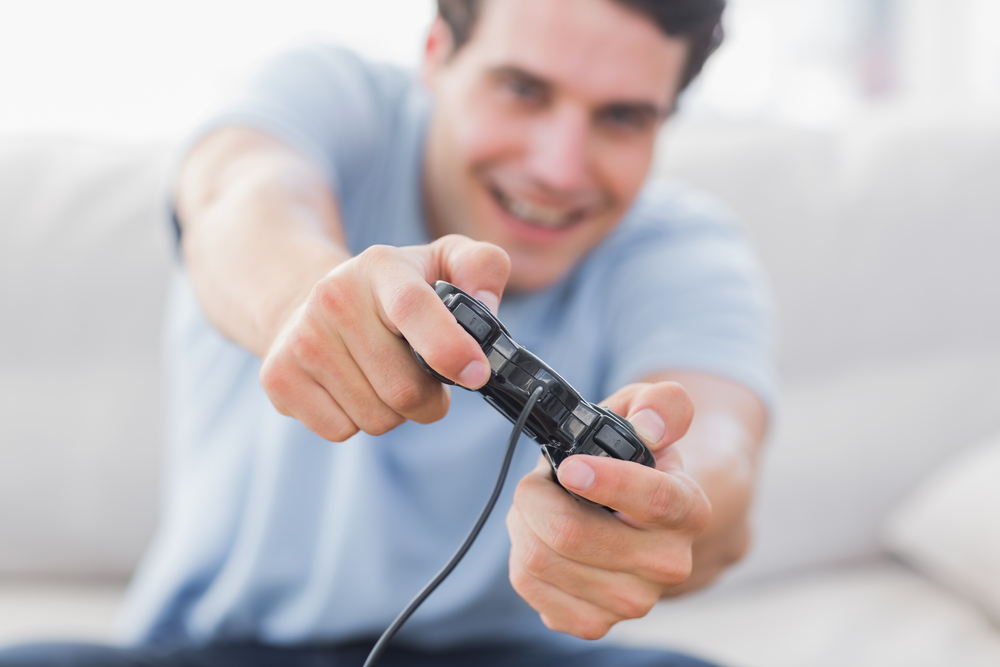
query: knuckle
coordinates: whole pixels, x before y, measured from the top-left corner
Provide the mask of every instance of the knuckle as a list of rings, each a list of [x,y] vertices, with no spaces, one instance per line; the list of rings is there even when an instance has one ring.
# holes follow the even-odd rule
[[[582,545],[583,533],[580,521],[573,515],[560,512],[552,515],[548,522],[548,529],[550,546],[556,552],[563,555],[576,553]]]
[[[420,385],[413,381],[408,379],[403,379],[396,382],[388,389],[385,401],[388,406],[398,413],[407,413],[414,412],[421,408],[425,402],[425,396]]]
[[[610,630],[614,623],[596,615],[586,615],[573,624],[573,628],[567,631],[583,639],[592,640],[602,639]]]
[[[268,397],[281,414],[289,416],[288,407],[288,396],[292,393],[291,389],[294,384],[294,371],[286,364],[272,359],[265,362],[262,367],[259,376],[260,382]]]
[[[342,318],[355,301],[349,293],[349,289],[344,280],[338,275],[330,275],[317,282],[313,290],[313,298],[319,309],[327,318],[338,319]]]
[[[541,541],[536,537],[532,537],[524,547],[522,548],[520,558],[524,571],[533,575],[539,578],[544,578],[544,574],[548,571],[550,564],[550,558],[548,553]]]
[[[383,305],[384,311],[391,322],[398,323],[408,320],[421,309],[425,293],[425,285],[412,282],[402,282],[391,291]]]
[[[693,567],[693,561],[690,550],[686,550],[680,553],[658,560],[651,568],[656,582],[667,586],[675,586],[684,582],[690,577]]]
[[[533,505],[533,496],[535,492],[535,478],[529,474],[522,478],[515,487],[512,503],[512,507],[525,514],[529,513]]]
[[[513,566],[509,568],[509,579],[512,586],[519,595],[527,600],[530,596],[529,588],[528,584],[530,583],[531,575],[521,568]]]
[[[292,356],[308,366],[315,367],[322,364],[327,354],[324,344],[317,332],[310,328],[298,327],[288,333],[287,346]]]
[[[706,530],[711,520],[713,514],[713,510],[711,504],[702,492],[694,502],[689,514],[689,518],[691,529],[694,534],[699,534]]]
[[[405,419],[399,415],[388,410],[383,410],[369,416],[364,422],[362,430],[366,433],[373,436],[382,435],[390,431],[405,421]]]
[[[536,578],[524,568],[523,563],[512,550],[509,560],[509,568],[508,577],[511,584],[515,591],[524,599],[531,604],[533,599],[534,584],[536,583]]]
[[[363,269],[378,271],[388,263],[391,263],[397,257],[398,249],[394,247],[386,245],[372,245],[359,254],[356,258]]]
[[[336,420],[333,424],[326,425],[316,432],[325,439],[334,442],[344,442],[356,434],[360,430],[354,423],[347,420]]]
[[[656,593],[647,587],[638,587],[628,591],[619,601],[618,615],[624,619],[633,619],[645,617],[656,603],[659,597]]]
[[[661,483],[647,496],[644,520],[653,521],[670,516],[676,512],[677,508],[677,502],[673,490],[669,484],[665,483]]]

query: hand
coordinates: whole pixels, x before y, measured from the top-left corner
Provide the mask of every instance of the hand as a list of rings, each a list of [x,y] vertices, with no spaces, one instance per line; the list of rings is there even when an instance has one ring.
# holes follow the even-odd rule
[[[260,377],[267,395],[280,413],[296,418],[314,432],[330,441],[344,441],[360,430],[373,435],[383,434],[408,419],[427,424],[446,415],[450,395],[445,387],[419,367],[410,350],[410,344],[436,371],[468,388],[482,387],[491,375],[488,361],[474,339],[461,328],[430,286],[438,279],[447,280],[474,295],[495,311],[510,270],[509,258],[499,247],[452,234],[425,246],[404,247],[374,246],[338,266],[317,283],[301,305],[293,309],[264,357]]]
[[[588,639],[602,638],[617,621],[644,616],[667,591],[682,584],[692,573],[692,545],[711,519],[711,505],[700,487],[684,473],[679,455],[668,446],[685,434],[693,416],[693,404],[684,389],[673,381],[653,384],[630,384],[604,402],[616,413],[626,415],[657,458],[656,469],[605,457],[575,456],[565,460],[559,468],[559,481],[569,490],[598,504],[592,505],[573,498],[551,479],[551,469],[544,460],[519,483],[506,521],[512,544],[509,564],[510,580],[515,590],[534,608],[548,628]],[[599,505],[615,509],[612,514]]]

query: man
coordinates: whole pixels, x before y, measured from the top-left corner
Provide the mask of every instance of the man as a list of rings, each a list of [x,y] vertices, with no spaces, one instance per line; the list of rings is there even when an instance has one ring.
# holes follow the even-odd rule
[[[587,397],[628,418],[658,459],[655,469],[601,457],[571,457],[558,470],[563,487],[597,504],[581,503],[557,485],[534,444],[520,444],[501,506],[460,566],[403,628],[382,664],[476,664],[685,665],[699,662],[672,654],[590,645],[621,620],[644,616],[658,599],[702,587],[743,554],[749,541],[746,515],[770,389],[766,306],[754,263],[741,237],[708,201],[674,187],[646,183],[657,131],[718,40],[722,0],[442,0],[426,46],[422,81],[331,47],[308,48],[278,61],[200,133],[179,171],[176,201],[183,258],[169,331],[174,415],[164,523],[126,604],[124,634],[139,649],[36,648],[35,665],[61,652],[81,664],[360,664],[375,638],[450,555],[478,514],[498,468],[509,425],[475,394],[445,388],[416,365],[410,345],[438,372],[470,389],[489,379],[489,363],[432,292],[436,279],[456,283],[498,312],[516,339],[546,361]]]

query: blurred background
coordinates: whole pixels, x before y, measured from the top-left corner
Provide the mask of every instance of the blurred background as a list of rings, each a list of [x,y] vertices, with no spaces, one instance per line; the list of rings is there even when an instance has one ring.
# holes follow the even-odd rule
[[[285,46],[304,39],[332,37],[372,57],[414,67],[419,61],[425,32],[435,10],[433,0],[285,0],[279,3],[248,0],[184,0],[136,2],[132,0],[33,0],[3,0],[0,33],[0,134],[38,131],[79,132],[121,139],[175,138],[203,117],[215,100],[257,62]],[[687,99],[683,112],[737,119],[767,119],[823,128],[850,120],[867,106],[916,102],[930,106],[987,104],[1000,102],[1000,3],[995,0],[729,0],[727,40]]]
[[[666,126],[653,171],[714,194],[733,210],[758,252],[772,286],[780,335],[776,357],[783,388],[763,458],[753,517],[756,538],[749,556],[707,592],[660,605],[646,618],[616,626],[616,641],[683,648],[733,667],[993,667],[1000,664],[1000,181],[1000,0],[729,0],[726,41],[681,102],[679,115]],[[160,347],[163,308],[176,258],[164,214],[173,148],[240,80],[271,54],[301,41],[333,38],[371,57],[415,68],[434,9],[433,0],[0,0],[0,644],[50,637],[108,641],[119,599],[156,526],[164,428]]]

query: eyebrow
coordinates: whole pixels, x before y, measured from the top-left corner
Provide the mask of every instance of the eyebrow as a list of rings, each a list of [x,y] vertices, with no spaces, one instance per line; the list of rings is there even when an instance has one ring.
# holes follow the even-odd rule
[[[658,121],[666,119],[676,110],[673,103],[662,107],[653,103],[643,100],[618,100],[603,104],[598,108],[598,113],[610,111],[624,110],[652,118]],[[551,82],[517,66],[505,65],[489,69],[488,73],[490,77],[497,80],[512,79],[519,79],[549,91],[553,88]]]
[[[516,66],[505,65],[491,68],[487,71],[490,77],[496,79],[520,79],[532,84],[542,87],[548,90],[552,88],[552,84],[548,81]]]

